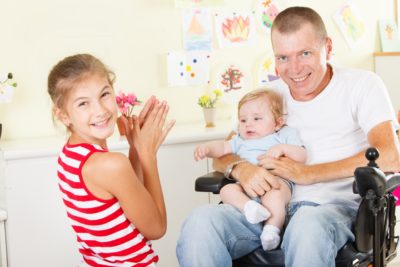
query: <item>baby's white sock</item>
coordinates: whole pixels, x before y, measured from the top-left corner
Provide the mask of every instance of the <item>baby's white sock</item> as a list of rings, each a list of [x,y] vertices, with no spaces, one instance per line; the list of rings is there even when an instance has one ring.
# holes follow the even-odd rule
[[[244,204],[244,213],[246,218],[250,223],[254,224],[267,220],[270,216],[271,215],[269,211],[263,206],[259,203],[253,200],[250,200]]]
[[[262,243],[262,246],[265,251],[272,250],[276,248],[277,248],[280,243],[280,229],[277,227],[273,225],[265,225],[264,227],[260,238]]]

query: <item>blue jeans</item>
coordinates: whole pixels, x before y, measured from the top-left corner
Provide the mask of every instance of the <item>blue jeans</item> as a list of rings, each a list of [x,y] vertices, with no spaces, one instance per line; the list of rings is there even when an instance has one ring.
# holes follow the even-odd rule
[[[222,204],[220,205],[209,205],[198,208],[193,211],[183,224],[177,246],[177,257],[181,267],[227,267],[232,266],[232,259],[240,258],[261,246],[260,236],[262,231],[263,224],[250,224],[239,210],[229,205]],[[285,254],[285,266],[324,266],[328,267],[335,266],[335,258],[338,250],[349,240],[354,240],[354,236],[351,230],[352,221],[356,214],[356,209],[341,205],[328,204],[320,205],[309,202],[291,203],[288,209],[288,217],[292,217],[285,231],[282,244]]]

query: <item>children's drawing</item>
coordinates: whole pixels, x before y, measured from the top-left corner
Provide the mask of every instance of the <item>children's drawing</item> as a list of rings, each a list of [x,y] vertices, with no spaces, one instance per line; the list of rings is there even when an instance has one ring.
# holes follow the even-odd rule
[[[383,52],[396,52],[400,51],[400,38],[397,26],[395,21],[393,20],[379,20],[379,30],[380,34],[381,48]]]
[[[245,93],[250,90],[250,83],[251,83],[249,71],[243,66],[236,62],[232,62],[220,65],[216,72],[214,74],[215,83],[215,87],[220,89],[223,93],[222,100],[227,103],[236,104]]]
[[[171,86],[199,85],[205,85],[209,83],[209,61],[210,55],[206,52],[201,52],[193,51],[191,52],[171,52],[167,54],[167,66],[168,84]]]
[[[243,76],[243,75],[242,71],[238,68],[232,65],[226,69],[224,73],[221,74],[221,82],[220,82],[224,87],[224,92],[228,92],[232,90],[238,90],[242,89],[241,81],[240,80]]]
[[[224,2],[224,0],[175,0],[175,6],[181,8],[203,7],[210,6],[218,6],[223,4]]]
[[[221,48],[230,47],[235,47],[249,45],[254,43],[255,33],[254,16],[250,13],[219,13],[215,15],[215,24],[217,37]]]
[[[260,28],[267,32],[271,29],[273,22],[275,18],[279,13],[282,9],[281,8],[277,3],[276,1],[272,0],[257,0],[256,12],[255,16],[257,21]]]
[[[183,11],[183,25],[182,23],[183,31],[183,35],[184,49],[188,51],[197,50],[210,51],[211,49],[212,34],[211,27],[211,15],[207,9],[188,9]]]
[[[273,55],[271,54],[267,54],[261,58],[256,67],[257,78],[256,83],[258,87],[266,86],[271,82],[277,79],[279,79],[279,77],[275,68],[274,59]]]
[[[334,15],[333,17],[337,25],[344,36],[345,39],[350,48],[353,49],[361,42],[365,35],[366,27],[364,22],[359,13],[357,8],[349,1],[344,3]]]

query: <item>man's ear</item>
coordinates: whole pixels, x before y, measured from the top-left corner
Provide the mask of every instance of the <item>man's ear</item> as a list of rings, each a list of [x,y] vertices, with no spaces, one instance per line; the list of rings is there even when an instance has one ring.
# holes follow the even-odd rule
[[[332,39],[329,37],[327,37],[326,44],[325,43],[326,47],[326,51],[327,55],[326,56],[328,61],[332,58],[333,52],[332,53],[333,47]]]
[[[276,123],[275,130],[277,131],[283,127],[284,123],[284,118],[282,117],[280,117],[276,119]]]
[[[71,123],[67,114],[59,108],[54,106],[53,109],[53,113],[56,119],[63,123],[66,127],[69,127]]]

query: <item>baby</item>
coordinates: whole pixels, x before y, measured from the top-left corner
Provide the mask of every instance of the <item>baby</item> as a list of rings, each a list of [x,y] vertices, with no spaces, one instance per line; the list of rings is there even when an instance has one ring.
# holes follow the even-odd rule
[[[217,158],[227,154],[234,153],[253,164],[258,164],[257,156],[264,154],[271,157],[277,158],[284,156],[303,163],[306,161],[306,152],[296,130],[285,125],[283,112],[284,108],[282,97],[276,92],[272,90],[258,89],[247,94],[239,101],[238,110],[239,123],[238,130],[239,134],[234,136],[230,141],[225,140],[208,142],[200,145],[196,148],[194,154],[195,160],[200,160],[206,157]],[[244,191],[239,183],[226,185],[221,189],[220,194],[221,199],[224,203],[232,205],[243,212],[248,222],[253,224],[265,221],[264,227],[260,239],[264,250],[271,250],[276,248],[280,243],[280,232],[284,224],[286,213],[286,206],[290,200],[294,184],[290,181],[280,178],[280,189],[273,188],[258,199],[252,200]]]

